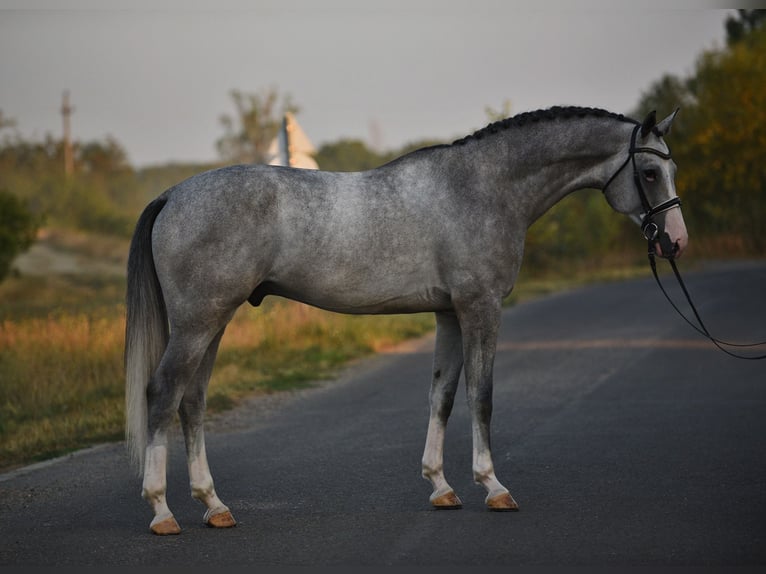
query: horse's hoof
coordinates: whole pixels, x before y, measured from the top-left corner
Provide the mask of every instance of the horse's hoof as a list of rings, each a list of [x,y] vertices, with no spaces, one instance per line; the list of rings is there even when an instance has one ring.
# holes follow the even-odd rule
[[[181,533],[181,529],[174,517],[171,514],[171,516],[157,522],[151,522],[150,529],[153,534],[162,536],[167,535],[176,535]]]
[[[206,515],[205,520],[206,525],[212,528],[230,528],[236,526],[236,521],[229,510],[225,510],[214,515]]]
[[[519,510],[519,506],[513,498],[507,491],[491,498],[489,496],[485,502],[490,511],[505,512],[514,512]]]
[[[431,499],[431,503],[434,508],[442,510],[443,509],[458,509],[462,508],[462,503],[458,496],[451,490],[443,494],[432,498]]]

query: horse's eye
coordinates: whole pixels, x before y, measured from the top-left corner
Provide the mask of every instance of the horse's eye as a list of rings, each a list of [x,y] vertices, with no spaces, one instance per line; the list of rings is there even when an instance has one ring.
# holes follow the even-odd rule
[[[656,170],[652,169],[647,169],[645,170],[644,170],[643,174],[645,178],[648,182],[652,182],[656,181],[657,177],[657,173]]]

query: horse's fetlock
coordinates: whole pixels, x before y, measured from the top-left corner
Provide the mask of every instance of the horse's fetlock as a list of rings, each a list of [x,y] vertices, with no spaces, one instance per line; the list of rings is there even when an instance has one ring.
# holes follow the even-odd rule
[[[154,505],[163,501],[165,497],[165,489],[150,488],[146,486],[142,488],[142,498],[151,504]]]
[[[443,474],[443,465],[433,465],[423,462],[422,465],[422,477],[429,480],[432,478]]]
[[[489,481],[495,479],[495,475],[494,470],[492,466],[484,468],[478,469],[473,469],[473,474],[474,482],[478,484],[484,484]]]
[[[208,485],[201,486],[197,485],[191,485],[191,494],[193,499],[199,500],[203,502],[207,500],[211,497],[215,495],[214,488],[212,482]]]

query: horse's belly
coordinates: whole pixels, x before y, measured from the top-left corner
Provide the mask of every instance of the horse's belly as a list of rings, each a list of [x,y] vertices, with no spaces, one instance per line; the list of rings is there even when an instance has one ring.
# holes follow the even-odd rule
[[[447,310],[451,308],[451,299],[448,292],[439,287],[424,287],[396,290],[377,289],[329,288],[322,289],[316,284],[299,288],[276,284],[270,290],[270,294],[278,295],[331,311],[350,314],[390,314],[428,312]]]

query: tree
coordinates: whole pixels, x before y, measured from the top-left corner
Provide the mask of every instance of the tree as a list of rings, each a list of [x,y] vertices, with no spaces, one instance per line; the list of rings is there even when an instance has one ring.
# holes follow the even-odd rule
[[[0,282],[7,276],[11,268],[12,263],[16,256],[30,247],[35,239],[38,226],[36,219],[16,196],[7,191],[0,189]]]
[[[406,143],[400,148],[385,156],[387,162],[397,158],[420,149],[445,144],[444,141],[431,138],[427,138],[425,139],[417,140]]]
[[[737,39],[722,50],[705,52],[698,60],[694,74],[685,80],[666,75],[643,94],[635,116],[639,118],[653,109],[664,115],[680,105],[681,110],[669,139],[674,158],[679,167],[676,182],[679,193],[684,199],[684,213],[692,233],[701,238],[715,238],[719,245],[745,253],[764,253],[766,242],[762,231],[766,226],[766,172],[763,168],[763,159],[766,155],[766,89],[766,26],[758,23],[765,21],[762,16],[744,15],[740,10],[739,32],[735,33]],[[733,26],[727,22],[727,31]]]
[[[766,155],[766,89],[766,27],[762,27],[724,51],[706,53],[698,64],[696,74],[696,94],[697,104],[690,119],[693,129],[685,146],[683,160],[689,162],[691,169],[686,168],[679,175],[679,183],[694,194],[694,201],[699,207],[696,215],[704,219],[716,232],[740,235],[746,250],[763,253],[766,246],[763,230],[766,226],[766,172],[763,167],[763,159]]]
[[[696,105],[696,99],[694,93],[694,79],[682,79],[666,73],[661,79],[654,82],[649,89],[642,93],[638,106],[632,116],[636,119],[642,119],[650,112],[654,110],[663,117],[679,107],[681,112],[673,122],[673,139],[679,139],[684,130],[685,119],[689,115],[685,112]]]
[[[48,134],[43,140],[33,141],[25,140],[18,133],[0,140],[0,188],[9,190],[34,214],[45,218],[47,224],[129,236],[140,206],[136,192],[137,182],[122,147],[112,137],[104,141],[74,142],[76,172],[74,177],[66,178],[61,167],[63,156],[63,141]]]
[[[363,141],[355,139],[342,139],[336,142],[323,144],[319,149],[316,156],[316,160],[323,170],[332,171],[360,171],[375,168],[385,162],[383,157],[367,147]]]
[[[730,46],[740,41],[747,35],[766,22],[766,10],[762,9],[755,9],[751,10],[745,9],[737,9],[737,17],[731,16],[727,17],[725,24],[727,35],[727,41]]]
[[[268,149],[271,142],[277,135],[285,112],[297,114],[299,110],[292,102],[289,95],[280,97],[276,89],[272,88],[260,93],[245,93],[235,89],[230,93],[237,113],[233,116],[224,113],[220,119],[225,131],[224,136],[217,141],[217,148],[224,161],[234,163],[266,163]]]
[[[107,137],[104,142],[98,141],[92,141],[78,146],[77,159],[81,169],[88,173],[99,173],[106,176],[122,172],[129,171],[131,168],[124,148],[113,137]]]

